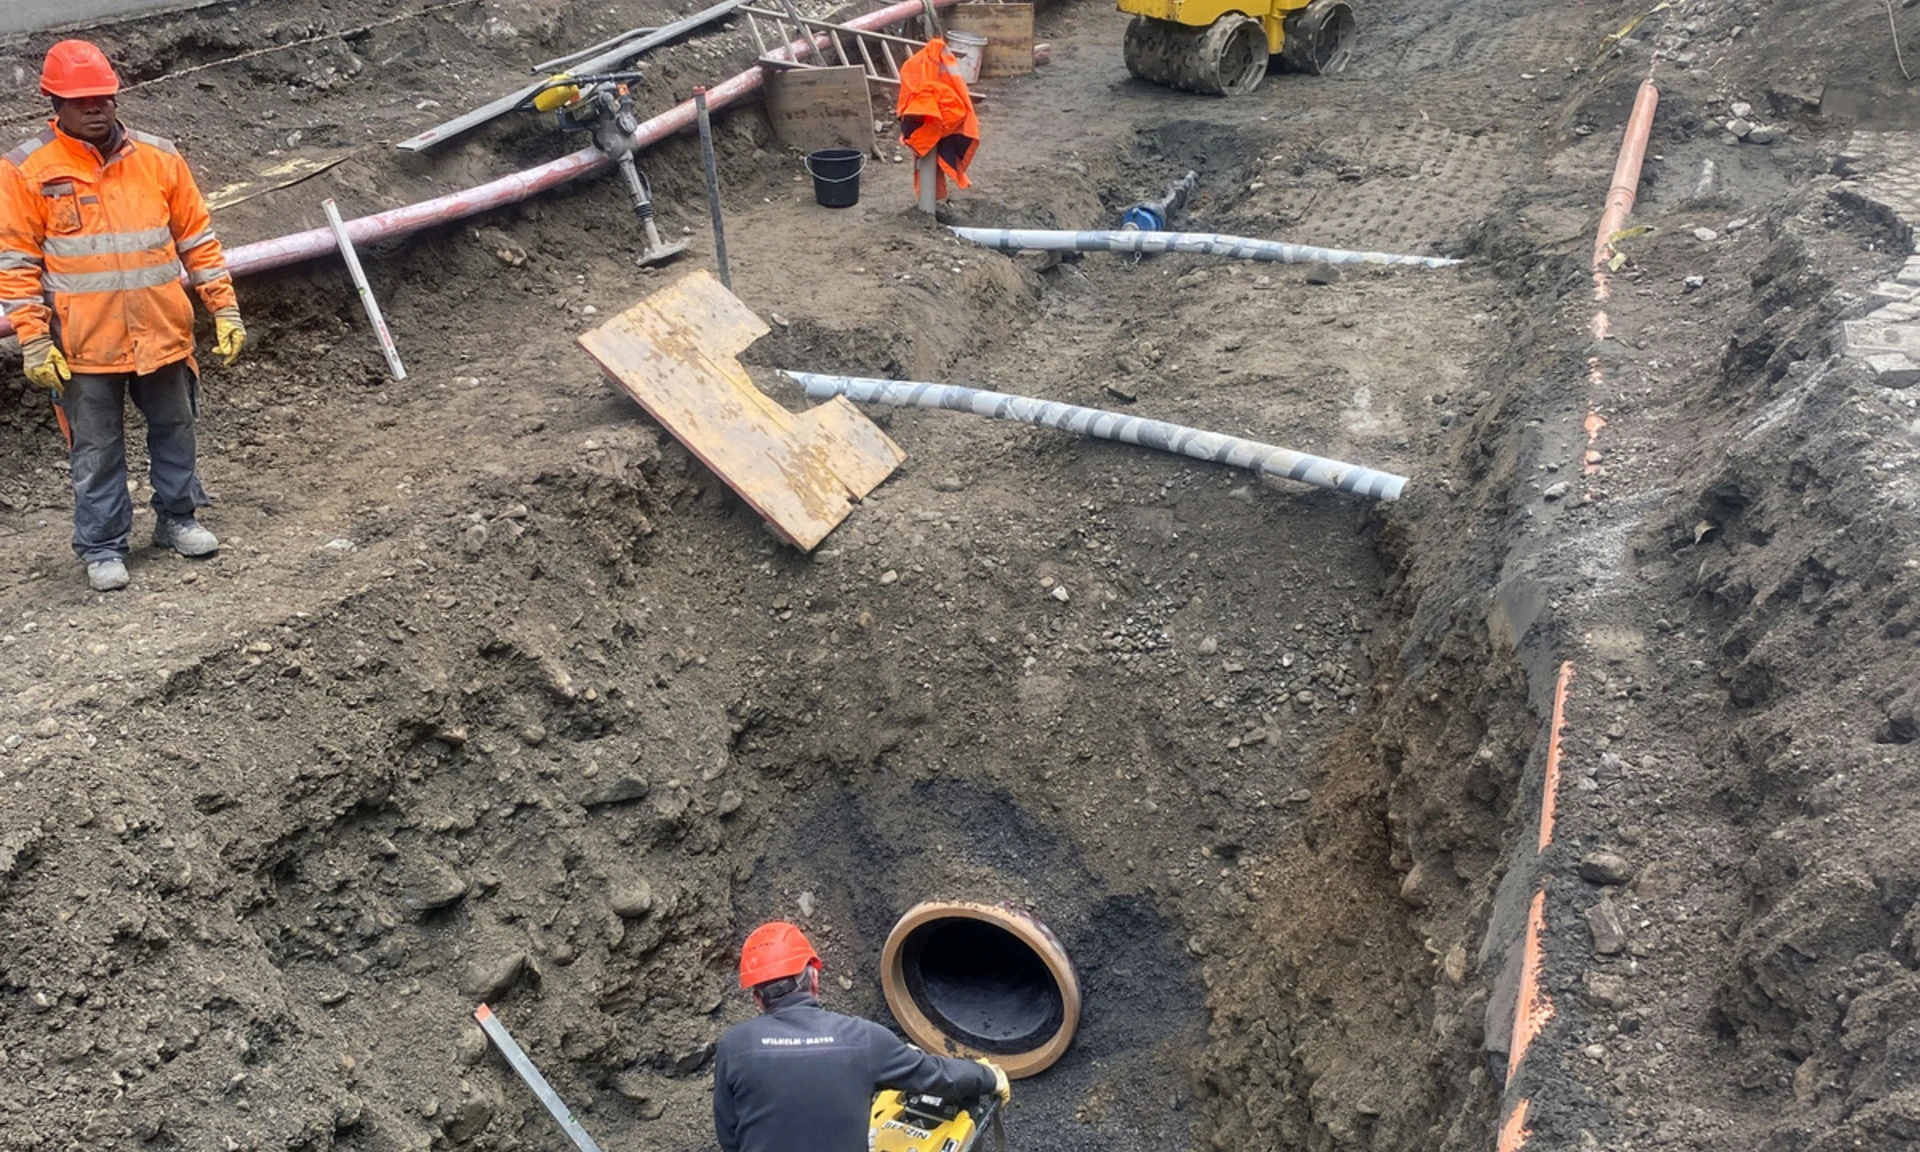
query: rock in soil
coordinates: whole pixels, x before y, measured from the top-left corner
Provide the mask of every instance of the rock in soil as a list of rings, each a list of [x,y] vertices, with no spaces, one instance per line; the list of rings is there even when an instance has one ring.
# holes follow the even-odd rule
[[[615,888],[609,899],[609,908],[624,919],[637,919],[650,913],[655,905],[651,885],[642,879],[632,881]]]
[[[502,957],[477,960],[468,965],[462,976],[462,991],[471,998],[490,1003],[499,999],[532,972],[530,959],[525,952],[515,952]]]
[[[1579,862],[1578,871],[1581,878],[1597,885],[1620,885],[1630,881],[1632,874],[1631,864],[1623,857],[1614,852],[1598,851],[1588,855]]]
[[[1601,901],[1589,909],[1585,914],[1591,935],[1593,951],[1598,955],[1605,956],[1617,955],[1625,950],[1627,943],[1626,932],[1612,898],[1603,897]]]

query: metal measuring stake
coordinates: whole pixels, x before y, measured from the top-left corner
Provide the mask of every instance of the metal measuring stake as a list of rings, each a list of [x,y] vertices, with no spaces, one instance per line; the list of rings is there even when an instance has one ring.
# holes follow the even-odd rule
[[[473,1012],[473,1017],[506,1058],[512,1068],[532,1090],[580,1152],[602,1152],[598,1146],[492,1011],[484,1002]]]
[[[731,278],[724,232],[722,208],[705,86],[696,86],[692,92],[696,113],[715,244],[715,255],[719,279],[724,287],[731,290]]]
[[[391,374],[396,381],[404,381],[408,376],[398,354],[396,345],[383,317],[336,204],[332,198],[327,198],[323,205],[337,244],[389,366]]]

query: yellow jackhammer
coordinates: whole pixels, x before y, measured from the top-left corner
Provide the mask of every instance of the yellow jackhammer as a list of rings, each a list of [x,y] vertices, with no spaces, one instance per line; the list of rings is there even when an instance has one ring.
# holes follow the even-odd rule
[[[635,161],[634,135],[640,126],[627,83],[640,78],[638,71],[575,76],[557,74],[522,104],[521,109],[556,114],[562,132],[589,131],[596,146],[615,162],[628,189],[633,208],[644,230],[645,247],[638,260],[641,266],[664,262],[686,250],[687,242],[663,243],[657,228],[650,185]]]

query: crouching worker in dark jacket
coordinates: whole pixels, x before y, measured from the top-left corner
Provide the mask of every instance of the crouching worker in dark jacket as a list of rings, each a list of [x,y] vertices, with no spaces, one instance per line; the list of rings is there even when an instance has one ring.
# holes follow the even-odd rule
[[[718,1043],[715,1065],[714,1112],[717,1141],[723,1152],[859,1152],[866,1147],[873,1095],[882,1088],[953,1098],[992,1094],[1006,1100],[1011,1093],[1005,1072],[989,1062],[952,1059],[922,1052],[871,1021],[826,1011],[817,999],[822,962],[797,926],[775,920],[756,929],[743,945],[740,984],[750,990],[763,1015],[729,1028]]]

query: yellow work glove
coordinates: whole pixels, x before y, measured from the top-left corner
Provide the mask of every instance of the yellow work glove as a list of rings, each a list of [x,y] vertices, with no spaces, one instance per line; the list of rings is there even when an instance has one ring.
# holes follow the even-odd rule
[[[994,1093],[1003,1104],[1010,1100],[1011,1090],[1008,1075],[1001,1067],[982,1057],[976,1060],[992,1072],[995,1080],[995,1086]]]
[[[22,342],[23,365],[24,373],[33,384],[58,396],[63,394],[66,382],[71,380],[72,374],[64,355],[50,337],[43,336]]]
[[[239,356],[247,341],[247,332],[238,309],[234,307],[220,309],[214,313],[215,329],[214,351],[223,357],[224,366],[232,366]]]

